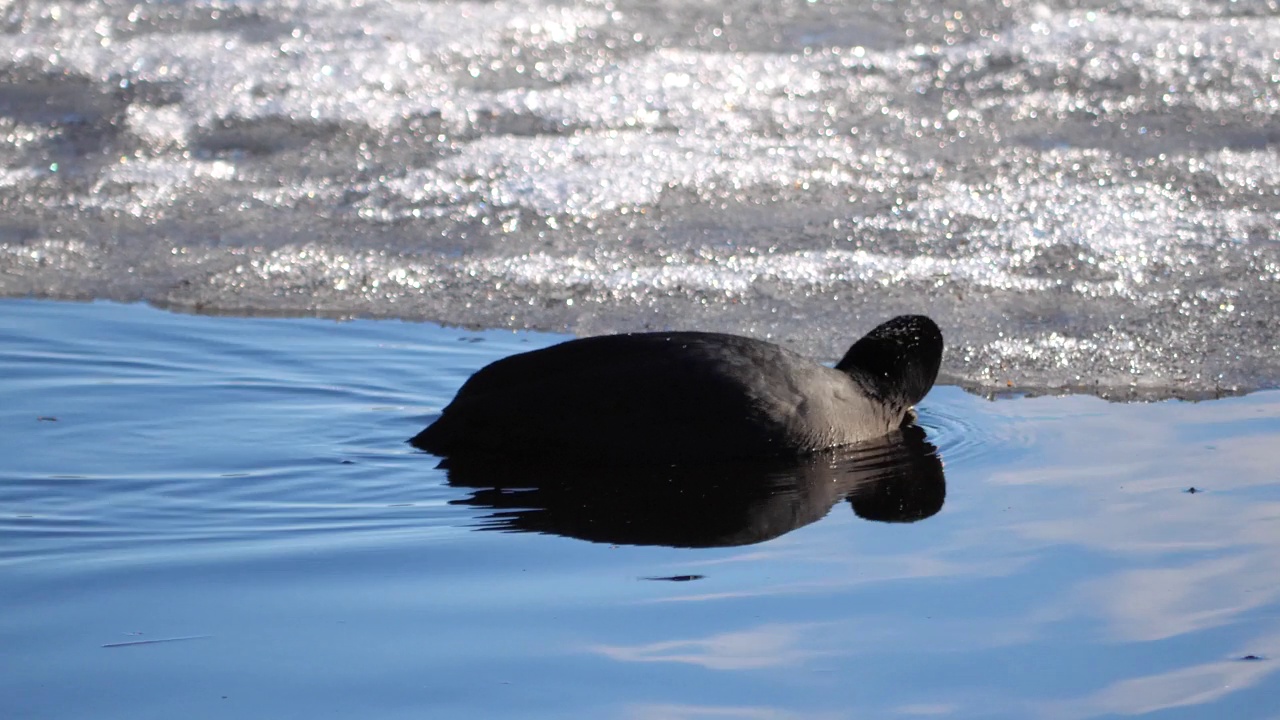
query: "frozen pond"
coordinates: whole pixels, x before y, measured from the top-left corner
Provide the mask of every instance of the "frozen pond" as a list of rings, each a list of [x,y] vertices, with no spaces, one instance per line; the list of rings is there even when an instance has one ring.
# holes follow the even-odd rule
[[[1279,384],[1280,251],[1280,11],[1275,0],[978,2],[592,0],[463,2],[220,0],[133,2],[0,2],[0,295],[137,300],[202,312],[386,317],[588,334],[645,328],[721,330],[775,339],[824,358],[839,356],[848,333],[896,314],[922,311],[938,320],[953,347],[943,370],[951,381],[984,391],[1069,389],[1114,397],[1207,397]]]
[[[1280,624],[1280,136],[1280,7],[1275,0],[862,1],[408,0],[0,0],[0,668],[0,718],[460,717],[778,720],[843,717],[1276,719]],[[645,329],[725,331],[770,339],[828,362],[879,321],[903,312],[933,316],[947,339],[942,382],[920,407],[920,427],[899,444],[784,468],[723,468],[652,493],[628,472],[527,490],[532,479],[446,471],[402,442],[430,421],[468,375],[494,359],[577,335]]]

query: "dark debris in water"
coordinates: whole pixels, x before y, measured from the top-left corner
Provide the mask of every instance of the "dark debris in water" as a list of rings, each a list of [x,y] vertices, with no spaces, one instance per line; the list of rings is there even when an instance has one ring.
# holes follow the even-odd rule
[[[704,579],[705,575],[695,574],[690,574],[688,575],[656,576],[642,578],[642,579],[652,581],[685,582]]]

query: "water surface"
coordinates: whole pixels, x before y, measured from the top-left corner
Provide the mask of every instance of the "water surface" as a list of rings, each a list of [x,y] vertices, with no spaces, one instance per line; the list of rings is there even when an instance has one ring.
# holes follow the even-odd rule
[[[1273,718],[1280,691],[1280,486],[1274,449],[1280,439],[1280,394],[1272,392],[1198,403],[1111,404],[1092,397],[984,398],[938,386],[920,408],[920,424],[945,466],[945,503],[918,522],[869,522],[842,501],[810,523],[753,545],[689,548],[588,541],[507,522],[403,441],[427,423],[469,373],[499,356],[552,343],[561,337],[394,322],[215,318],[170,314],[141,305],[0,301],[0,583],[0,716],[8,718],[442,717],[759,718],[949,717],[962,718]]]

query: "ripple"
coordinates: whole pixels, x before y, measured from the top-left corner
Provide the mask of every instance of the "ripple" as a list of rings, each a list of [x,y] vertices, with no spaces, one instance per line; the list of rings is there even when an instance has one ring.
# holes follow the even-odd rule
[[[1016,456],[1019,451],[1033,446],[1036,441],[1031,424],[1019,418],[1011,418],[988,412],[982,412],[983,401],[967,395],[955,388],[938,388],[931,395],[931,402],[919,409],[917,423],[926,431],[928,439],[938,448],[938,453],[949,466],[983,466],[996,459],[1004,461]]]

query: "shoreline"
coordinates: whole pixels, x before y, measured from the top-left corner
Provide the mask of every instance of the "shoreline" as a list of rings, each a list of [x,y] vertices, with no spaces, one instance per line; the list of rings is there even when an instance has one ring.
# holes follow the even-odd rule
[[[1112,402],[1145,403],[1172,400],[1200,402],[1243,395],[1280,388],[1280,379],[1273,383],[1214,385],[1189,383],[1173,385],[1135,383],[1079,382],[1051,385],[1013,380],[985,382],[957,373],[948,362],[957,351],[949,339],[937,384],[958,387],[971,394],[991,400],[1024,397],[1088,395]],[[379,312],[363,313],[317,309],[223,309],[143,299],[118,300],[107,298],[62,297],[46,296],[0,297],[0,302],[107,303],[125,306],[137,305],[180,316],[293,320],[318,320],[339,323],[358,321],[398,322],[408,324],[427,324],[442,328],[469,331],[502,331],[514,333],[524,332],[560,336],[567,338],[614,332],[609,330],[579,334],[565,328],[539,324],[507,325],[443,321]],[[690,326],[661,329],[706,330],[753,336],[750,332],[720,327],[713,328]],[[768,333],[754,335],[787,347],[794,347]],[[829,357],[817,359],[834,363],[842,351]],[[615,332],[643,331],[652,328],[626,328]],[[1015,370],[1006,374],[1011,378],[1019,373]],[[948,329],[944,326],[944,339]]]

